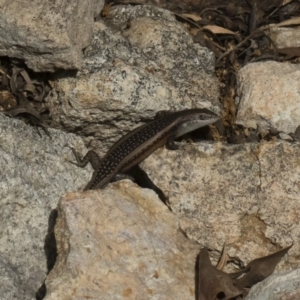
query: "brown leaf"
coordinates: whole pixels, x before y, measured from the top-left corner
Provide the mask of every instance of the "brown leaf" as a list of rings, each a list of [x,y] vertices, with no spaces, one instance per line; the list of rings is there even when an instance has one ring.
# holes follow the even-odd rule
[[[198,300],[214,300],[219,299],[226,300],[235,299],[241,295],[245,296],[248,292],[247,290],[257,283],[263,280],[272,274],[277,264],[292,246],[292,245],[268,256],[252,260],[246,267],[239,272],[228,274],[219,270],[212,266],[207,249],[203,247],[198,257],[198,264],[196,277],[198,282],[197,291]]]
[[[198,31],[194,37],[194,39],[193,39],[195,43],[199,43],[201,46],[205,47],[206,45],[206,43],[204,35],[202,30],[198,30]]]
[[[234,30],[238,30],[238,27],[231,19],[224,15],[222,15],[217,18],[216,18],[215,22],[220,25],[221,25],[226,28],[233,31]]]
[[[288,47],[284,48],[279,48],[277,49],[280,54],[283,54],[290,58],[297,57],[299,57],[300,55],[300,47]]]
[[[7,115],[8,114],[13,117],[15,117],[20,114],[27,114],[32,116],[39,120],[41,119],[39,114],[33,108],[25,107],[17,107],[7,111]]]
[[[13,67],[12,70],[12,75],[10,79],[10,87],[13,94],[17,92],[19,89],[20,88],[19,83],[18,76],[21,70],[22,69],[16,68],[18,67]]]
[[[237,14],[238,10],[236,5],[234,5],[236,4],[231,2],[227,4],[226,9],[226,13],[229,17],[233,17]]]
[[[31,80],[27,72],[28,71],[26,71],[23,69],[21,69],[19,73],[19,75],[23,77],[24,81],[27,83],[31,82]]]
[[[280,5],[283,6],[291,2],[292,1],[294,0],[283,0],[283,3]]]
[[[43,83],[35,80],[30,80],[30,82],[26,83],[23,88],[24,91],[28,92],[31,97],[33,100],[41,102],[44,98],[45,94],[45,87]]]
[[[212,266],[208,253],[207,249],[203,248],[200,252],[199,256],[198,277],[198,284],[199,282],[198,291],[198,300],[230,299],[237,296],[242,295],[242,291],[235,287],[232,280],[228,274],[219,270]]]
[[[222,254],[216,267],[216,269],[221,270],[226,266],[228,258],[227,251],[227,245],[226,240],[223,245]]]
[[[252,260],[245,268],[250,270],[242,278],[234,280],[234,284],[238,289],[249,288],[255,284],[263,280],[272,274],[276,266],[284,255],[285,255],[292,246],[292,245],[272,254],[267,256]]]
[[[10,77],[5,71],[6,70],[3,70],[0,66],[0,74],[2,74],[0,78],[1,80],[1,84],[0,89],[7,89],[9,85],[9,81]]]
[[[237,25],[238,30],[242,32],[246,32],[248,28],[243,18],[238,16],[239,17],[235,17],[233,20],[235,24],[236,27]]]
[[[199,15],[193,14],[183,13],[185,14],[180,14],[178,15],[184,18],[187,18],[193,20],[195,22],[201,21],[202,19]]]
[[[205,42],[205,43],[204,47],[205,46],[209,49],[214,53],[216,57],[219,57],[221,54],[220,50],[218,49],[213,41],[208,38],[206,38],[204,42]]]
[[[219,26],[213,25],[207,25],[202,28],[205,29],[215,34],[223,34],[238,35],[238,34],[233,32],[233,31],[230,30]]]
[[[23,93],[18,90],[17,90],[13,93],[17,98],[18,106],[21,107],[26,107],[30,105],[28,100],[24,95]]]
[[[294,17],[296,18],[289,19],[277,24],[273,24],[270,26],[275,27],[280,27],[291,26],[300,25],[300,17]]]

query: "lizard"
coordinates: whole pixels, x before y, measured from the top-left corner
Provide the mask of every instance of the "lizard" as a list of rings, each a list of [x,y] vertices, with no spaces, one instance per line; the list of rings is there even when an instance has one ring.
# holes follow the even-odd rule
[[[216,122],[219,118],[216,114],[207,109],[187,109],[179,111],[169,112],[160,112],[154,120],[150,122],[138,127],[121,138],[113,145],[102,159],[99,156],[94,150],[89,150],[85,156],[81,159],[75,149],[70,147],[76,159],[77,163],[73,162],[71,163],[83,168],[90,162],[94,170],[93,176],[84,189],[84,190],[95,189],[102,189],[119,173],[123,173],[129,170],[141,162],[157,149],[166,144],[167,148],[171,150],[179,149],[174,142],[175,139],[187,133],[202,127]]]

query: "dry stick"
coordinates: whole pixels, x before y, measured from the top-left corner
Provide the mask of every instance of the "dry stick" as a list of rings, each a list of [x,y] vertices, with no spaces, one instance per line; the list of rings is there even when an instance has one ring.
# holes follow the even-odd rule
[[[192,20],[181,15],[176,13],[174,13],[174,15],[188,22],[189,23],[193,24],[195,26],[200,29],[202,28],[196,23]]]
[[[233,51],[237,50],[237,49],[245,44],[248,40],[252,38],[257,34],[262,34],[261,30],[257,30],[252,33],[241,42],[234,47],[230,49],[229,49],[218,58],[216,65],[218,65],[221,59],[222,59],[232,52]]]
[[[216,269],[221,270],[226,266],[228,258],[227,251],[227,244],[225,240],[222,251],[222,254],[218,263],[216,267]]]
[[[203,33],[203,28],[200,27],[202,26],[200,26],[192,20],[181,15],[176,13],[174,13],[174,15],[192,24],[202,31]],[[225,48],[216,43],[212,41],[211,41],[214,45],[215,46],[220,49],[220,50],[225,51]]]
[[[279,7],[283,6],[281,5],[277,7],[267,16],[266,15],[266,19],[269,19],[279,8]]]
[[[8,79],[12,78],[4,71],[0,68],[0,73],[4,74],[4,76],[5,74]]]
[[[251,11],[249,20],[248,33],[250,34],[255,31],[257,23],[257,4],[255,1],[252,5],[251,3]]]
[[[212,40],[210,40],[214,46],[223,51],[225,51],[225,48],[216,43]]]

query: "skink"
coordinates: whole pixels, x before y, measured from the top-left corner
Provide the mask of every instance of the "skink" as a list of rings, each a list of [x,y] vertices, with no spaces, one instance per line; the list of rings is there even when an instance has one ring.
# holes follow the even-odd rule
[[[168,149],[175,150],[177,147],[174,142],[175,139],[187,133],[202,127],[213,123],[218,120],[218,116],[214,113],[206,109],[186,109],[186,110],[164,113],[152,121],[133,130],[116,142],[101,160],[96,151],[89,150],[82,160],[73,148],[71,148],[77,161],[76,165],[80,167],[84,167],[90,162],[94,170],[93,176],[87,185],[84,190],[104,188],[118,173],[125,172],[141,162],[157,149],[166,143]]]

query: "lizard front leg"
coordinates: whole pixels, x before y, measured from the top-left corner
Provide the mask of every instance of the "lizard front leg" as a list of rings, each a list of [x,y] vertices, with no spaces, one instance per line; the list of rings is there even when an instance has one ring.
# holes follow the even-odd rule
[[[166,143],[166,148],[169,150],[176,150],[180,148],[175,144],[174,139],[175,141],[175,136],[173,135],[169,137]]]
[[[83,158],[80,158],[79,154],[78,153],[74,148],[70,147],[69,147],[72,151],[77,163],[75,162],[69,161],[69,162],[78,166],[79,167],[83,168],[89,163],[91,164],[94,170],[96,170],[99,166],[101,162],[101,158],[99,156],[95,151],[91,150],[89,150]]]

